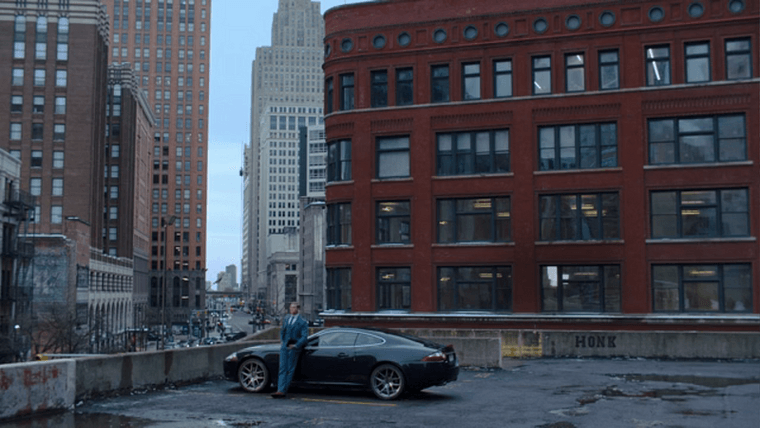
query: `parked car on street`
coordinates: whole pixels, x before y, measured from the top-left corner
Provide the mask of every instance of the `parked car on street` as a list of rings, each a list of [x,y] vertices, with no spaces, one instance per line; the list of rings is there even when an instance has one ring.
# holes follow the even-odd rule
[[[242,332],[231,333],[224,335],[225,339],[227,342],[231,342],[236,341],[243,338],[247,336],[247,333],[240,331]]]
[[[328,328],[309,337],[306,345],[301,353],[292,384],[306,386],[313,385],[369,388],[380,400],[397,399],[404,391],[417,391],[433,386],[439,386],[457,380],[460,364],[452,345],[445,346],[426,340],[385,330],[349,328]],[[263,392],[276,383],[279,363],[280,344],[269,344],[245,348],[226,357],[223,363],[225,377],[230,381],[237,382],[248,392]]]

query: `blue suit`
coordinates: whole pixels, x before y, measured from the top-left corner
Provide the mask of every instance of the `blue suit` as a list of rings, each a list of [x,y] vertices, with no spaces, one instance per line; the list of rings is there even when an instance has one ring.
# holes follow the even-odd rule
[[[287,393],[290,384],[295,371],[301,349],[305,346],[308,336],[308,322],[296,314],[295,316],[288,316],[284,321],[280,332],[281,342],[278,384],[278,392]],[[287,345],[289,341],[296,341],[294,349],[289,349]]]

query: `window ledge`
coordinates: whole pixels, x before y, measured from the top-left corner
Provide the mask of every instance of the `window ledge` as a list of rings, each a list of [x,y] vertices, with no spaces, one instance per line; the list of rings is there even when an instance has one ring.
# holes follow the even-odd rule
[[[555,241],[536,241],[535,244],[537,246],[547,246],[570,245],[598,245],[613,244],[618,245],[626,243],[621,239],[617,239],[613,240],[577,240]]]
[[[472,174],[450,175],[443,176],[437,175],[432,176],[432,180],[441,180],[464,179],[480,178],[501,177],[514,177],[514,172],[508,172],[506,173],[494,173]]]
[[[400,177],[396,178],[372,178],[371,183],[378,183],[397,182],[412,182],[414,181],[412,177]]]
[[[336,181],[326,182],[324,186],[328,187],[343,185],[352,185],[354,184],[354,180],[347,180],[343,181]]]
[[[614,167],[612,168],[605,168],[575,169],[561,170],[539,171],[534,171],[533,174],[536,175],[544,175],[567,174],[599,173],[614,172],[621,172],[623,167]]]
[[[471,247],[475,246],[498,247],[514,247],[516,243],[509,241],[511,242],[465,242],[443,243],[434,243],[430,246],[437,249],[437,247],[444,248],[457,247],[466,246]]]
[[[375,244],[371,245],[371,249],[413,249],[414,245],[412,244],[398,243],[386,243],[382,244]]]
[[[644,241],[648,244],[673,244],[696,243],[721,243],[744,242],[754,242],[758,239],[755,237],[735,237],[731,238],[693,238],[689,239],[685,238],[661,239],[653,239],[651,238]]]
[[[324,248],[327,250],[353,250],[354,248],[352,244],[348,245],[328,245]]]
[[[755,163],[751,160],[745,161],[725,162],[703,163],[676,164],[654,165],[645,165],[644,170],[659,170],[693,168],[708,168],[727,167],[746,166],[750,166]]]

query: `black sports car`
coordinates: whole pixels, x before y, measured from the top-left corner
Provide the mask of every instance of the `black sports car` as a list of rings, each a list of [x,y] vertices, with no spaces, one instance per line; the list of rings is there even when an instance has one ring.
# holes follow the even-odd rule
[[[361,387],[369,389],[379,398],[385,400],[395,399],[406,391],[417,391],[433,386],[443,385],[458,378],[459,365],[453,346],[445,346],[415,337],[378,329],[338,328],[329,328],[310,336],[306,345],[302,350],[293,380],[293,385],[307,385]],[[280,344],[270,344],[245,348],[226,357],[223,364],[225,377],[230,381],[237,382],[248,392],[261,392],[277,382],[278,373]]]

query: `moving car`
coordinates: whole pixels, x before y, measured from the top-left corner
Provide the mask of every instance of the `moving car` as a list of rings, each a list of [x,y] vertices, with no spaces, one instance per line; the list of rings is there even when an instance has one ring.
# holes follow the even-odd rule
[[[459,369],[459,362],[452,346],[446,346],[411,336],[378,329],[340,328],[325,329],[309,337],[306,345],[300,355],[292,385],[310,385],[367,388],[382,400],[396,399],[406,391],[417,391],[433,386],[439,386],[457,380]],[[251,392],[262,392],[277,383],[280,343],[245,348],[226,357],[223,363],[225,377],[231,381],[240,383],[244,390]]]
[[[236,341],[243,338],[247,336],[246,332],[239,331],[239,332],[225,334],[224,339],[225,337],[225,341],[230,342]]]

